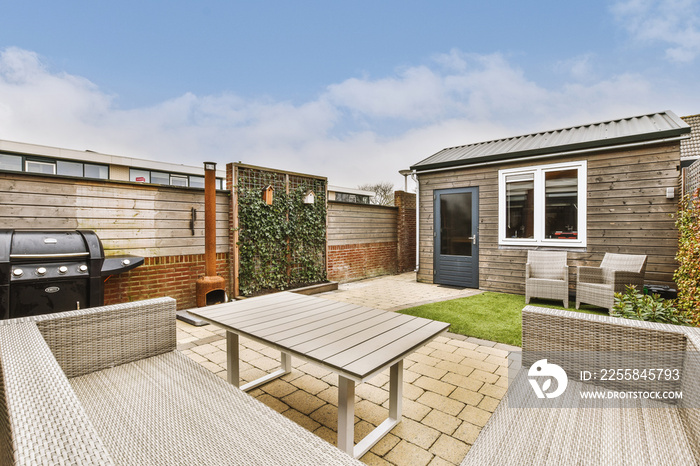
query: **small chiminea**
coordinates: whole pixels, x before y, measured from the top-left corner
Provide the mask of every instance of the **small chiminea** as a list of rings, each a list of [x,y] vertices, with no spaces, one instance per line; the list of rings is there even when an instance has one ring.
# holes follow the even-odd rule
[[[196,299],[198,308],[210,305],[226,302],[225,279],[216,273],[216,188],[215,183],[216,163],[212,162],[204,162],[205,178],[205,276],[200,278],[196,282]]]

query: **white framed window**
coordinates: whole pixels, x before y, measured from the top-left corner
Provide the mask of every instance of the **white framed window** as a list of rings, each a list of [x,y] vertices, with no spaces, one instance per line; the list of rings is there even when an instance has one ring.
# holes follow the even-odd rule
[[[552,164],[510,169],[499,170],[499,245],[586,247],[586,237],[587,161]]]
[[[56,173],[56,164],[53,162],[45,162],[33,160],[25,160],[25,172],[55,175]]]
[[[183,187],[187,187],[188,185],[188,176],[184,175],[179,175],[171,174],[170,177],[170,185]]]

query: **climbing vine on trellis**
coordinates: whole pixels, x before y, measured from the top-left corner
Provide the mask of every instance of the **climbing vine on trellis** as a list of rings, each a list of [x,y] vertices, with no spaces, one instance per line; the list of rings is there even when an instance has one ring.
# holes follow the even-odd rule
[[[269,172],[257,172],[254,181],[249,177],[241,176],[237,185],[238,203],[238,220],[239,292],[247,296],[274,290],[282,290],[326,281],[325,259],[326,227],[325,180],[294,177],[287,194],[285,186],[280,186],[280,174]],[[275,189],[272,204],[268,205],[262,200],[262,189],[269,185]],[[317,197],[312,205],[303,203],[304,196],[311,189]]]

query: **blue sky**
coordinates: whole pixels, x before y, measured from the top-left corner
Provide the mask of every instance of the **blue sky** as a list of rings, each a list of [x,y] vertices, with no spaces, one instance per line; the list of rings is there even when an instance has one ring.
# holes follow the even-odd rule
[[[45,2],[2,2],[3,19],[0,31],[0,139],[42,144],[196,165],[207,159],[223,163],[235,161],[327,176],[330,183],[349,186],[382,181],[404,184],[397,172],[445,147],[669,109],[682,116],[700,112],[700,0],[625,0],[604,2],[520,1],[485,2],[467,1],[242,2],[238,1]]]

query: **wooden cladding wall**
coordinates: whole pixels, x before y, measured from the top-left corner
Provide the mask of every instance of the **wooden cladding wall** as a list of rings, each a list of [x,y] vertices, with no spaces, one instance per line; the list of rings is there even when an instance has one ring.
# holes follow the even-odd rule
[[[676,267],[677,231],[674,225],[678,199],[666,199],[666,188],[673,187],[678,193],[680,152],[678,142],[635,149],[609,151],[583,156],[560,157],[521,163],[513,163],[438,172],[419,176],[420,215],[419,264],[418,281],[433,282],[433,191],[438,189],[479,186],[479,226],[480,248],[479,267],[480,289],[524,294],[524,273],[527,247],[498,247],[498,169],[582,160],[588,160],[587,185],[587,247],[583,249],[570,249],[568,253],[572,291],[576,281],[576,266],[598,266],[605,252],[648,255],[646,282],[673,285],[672,276]]]
[[[341,203],[329,200],[328,207],[328,245],[332,246],[367,243],[397,242],[397,207],[391,207],[372,205]]]
[[[24,174],[20,173],[0,173],[0,224],[2,228],[25,229],[84,229],[95,230],[103,243],[106,255],[131,254],[146,257],[179,256],[204,253],[204,194],[203,190],[110,181],[98,181]],[[229,197],[227,193],[217,193],[217,253],[228,253],[228,211]],[[193,231],[190,225],[193,207],[197,212]]]

